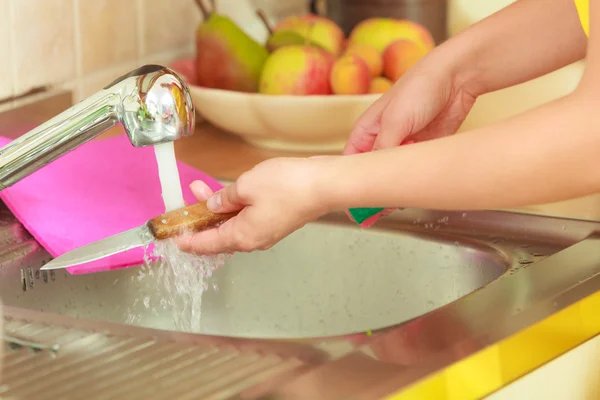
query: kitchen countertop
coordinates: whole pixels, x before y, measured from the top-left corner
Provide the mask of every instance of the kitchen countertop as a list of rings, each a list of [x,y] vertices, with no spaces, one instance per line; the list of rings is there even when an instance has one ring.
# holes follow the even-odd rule
[[[333,153],[295,153],[257,148],[249,144],[238,137],[228,133],[207,123],[198,123],[195,134],[189,137],[175,142],[176,157],[181,161],[201,170],[214,177],[224,180],[235,180],[244,172],[250,169],[259,163],[268,159],[278,157],[306,157],[319,154],[335,154]]]

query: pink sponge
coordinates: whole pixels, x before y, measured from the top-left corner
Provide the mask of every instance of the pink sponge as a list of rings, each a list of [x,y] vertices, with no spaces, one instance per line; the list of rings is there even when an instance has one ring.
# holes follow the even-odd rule
[[[92,141],[83,145],[9,188],[0,192],[0,197],[35,239],[54,257],[58,256],[78,247],[143,224],[149,219],[166,211],[161,197],[162,192],[158,176],[153,147],[134,148],[124,134],[113,138]],[[69,268],[69,272],[76,274],[102,271],[143,264],[144,249],[139,248],[89,263]],[[178,165],[185,201],[191,205],[197,201],[187,186],[195,180],[202,180],[215,191],[223,187],[215,179],[179,161]],[[11,140],[0,136],[0,145],[6,145]]]

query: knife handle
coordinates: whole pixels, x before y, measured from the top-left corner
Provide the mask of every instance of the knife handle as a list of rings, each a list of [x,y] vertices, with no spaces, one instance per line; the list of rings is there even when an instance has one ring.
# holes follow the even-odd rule
[[[150,220],[147,224],[150,231],[156,239],[161,240],[167,239],[188,232],[196,232],[212,228],[228,220],[238,214],[239,211],[228,213],[214,213],[208,210],[206,202],[199,202],[199,203],[165,213]]]

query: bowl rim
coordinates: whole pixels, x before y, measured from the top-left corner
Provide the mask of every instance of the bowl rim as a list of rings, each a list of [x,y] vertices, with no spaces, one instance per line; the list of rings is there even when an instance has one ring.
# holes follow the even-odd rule
[[[200,91],[207,94],[211,93],[218,94],[222,96],[239,97],[252,97],[262,99],[275,99],[279,101],[291,101],[289,100],[307,102],[316,100],[341,101],[361,101],[370,100],[374,101],[383,95],[380,93],[359,94],[353,95],[328,95],[320,94],[298,95],[277,95],[248,92],[244,92],[229,90],[203,87],[196,85],[188,84],[188,85],[192,91]]]

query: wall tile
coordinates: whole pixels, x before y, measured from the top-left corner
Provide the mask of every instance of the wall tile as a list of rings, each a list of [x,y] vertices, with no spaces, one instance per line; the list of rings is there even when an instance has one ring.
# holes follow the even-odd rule
[[[11,36],[10,33],[9,8],[9,0],[0,0],[0,99],[11,96],[13,92],[13,80],[12,67],[13,61],[11,56],[10,41]]]
[[[65,81],[74,76],[75,66],[74,47],[74,16],[72,0],[18,0],[13,2],[13,10],[12,31],[15,39],[14,46],[14,57],[17,76],[15,83],[16,91],[20,93],[36,86]]]
[[[251,0],[250,3],[254,8],[263,10],[270,17],[276,20],[295,15],[301,15],[309,12],[310,8],[310,1],[308,0]]]
[[[189,47],[189,48],[178,49],[178,50],[167,53],[152,54],[145,57],[139,60],[139,65],[152,64],[157,64],[167,66],[173,61],[177,59],[186,58],[193,58],[195,53],[193,48]]]
[[[22,93],[36,86],[54,85],[74,89],[74,98],[78,101],[88,96],[116,77],[145,63],[157,63],[167,65],[176,58],[193,57],[195,50],[194,30],[203,18],[194,0],[0,0],[0,78],[0,98]],[[259,7],[271,16],[280,17],[305,6],[306,0],[291,0],[285,3],[277,0],[250,0],[247,12]],[[240,7],[238,0],[216,0],[219,11],[234,15]],[[242,28],[247,30],[252,27],[242,23]]]
[[[119,77],[139,67],[139,63],[135,61],[133,61],[114,67],[108,68],[98,73],[80,79],[80,84],[78,89],[75,94],[76,101],[79,101],[91,95],[104,87]]]
[[[137,26],[136,3],[131,0],[78,0],[78,17],[79,36],[78,40],[81,71],[84,74],[97,71],[110,66],[134,60],[137,56]]]
[[[192,0],[173,0],[169,1],[159,0],[145,0],[139,4],[143,7],[139,11],[142,18],[142,27],[141,31],[143,36],[142,56],[146,56],[150,54],[172,51],[181,48],[188,47],[194,40],[194,31],[196,27],[202,20],[201,15],[194,1]]]

